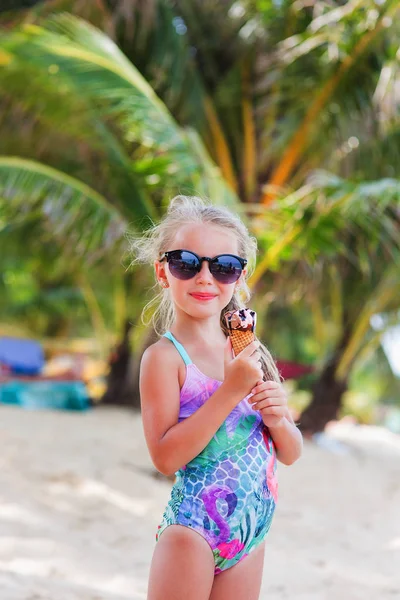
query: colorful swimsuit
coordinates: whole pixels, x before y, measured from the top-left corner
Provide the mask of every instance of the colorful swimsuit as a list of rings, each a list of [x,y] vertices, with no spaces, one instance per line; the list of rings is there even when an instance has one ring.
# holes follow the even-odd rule
[[[248,395],[232,411],[203,451],[176,473],[176,480],[171,492],[171,496],[158,529],[156,541],[167,527],[174,524],[190,527],[204,537],[213,551],[216,574],[236,564],[264,541],[270,527],[277,498],[277,483],[275,478],[276,456],[273,441],[259,414],[247,400]],[[172,341],[186,364],[186,378],[180,394],[180,405],[179,422],[193,414],[218,388],[222,382],[209,378],[194,365],[183,347],[168,331],[164,336]]]

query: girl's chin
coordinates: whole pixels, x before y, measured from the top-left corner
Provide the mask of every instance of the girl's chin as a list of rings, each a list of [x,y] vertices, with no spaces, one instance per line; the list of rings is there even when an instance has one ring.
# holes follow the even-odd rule
[[[222,308],[218,303],[196,303],[194,302],[184,308],[184,311],[189,315],[193,317],[207,317],[219,316],[221,312]]]

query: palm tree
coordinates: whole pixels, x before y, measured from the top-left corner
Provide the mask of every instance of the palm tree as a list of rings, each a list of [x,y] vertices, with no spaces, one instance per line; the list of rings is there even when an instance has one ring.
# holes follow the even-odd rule
[[[282,326],[288,310],[297,314],[313,332],[315,363],[318,374],[313,386],[312,402],[301,416],[301,429],[310,432],[322,430],[326,423],[337,416],[353,367],[364,360],[379,347],[382,334],[398,319],[400,280],[398,267],[400,258],[399,181],[394,179],[356,182],[320,172],[310,177],[306,185],[287,196],[280,203],[281,210],[286,211],[286,237],[291,239],[290,253],[278,256],[279,246],[271,243],[255,274],[261,293],[276,295],[281,305],[290,304],[289,309],[281,309],[281,315],[272,309],[266,321]],[[387,314],[385,329],[375,331],[371,325],[373,317],[378,314]],[[274,275],[257,280],[261,271],[265,266],[274,271]],[[297,335],[296,326],[291,319],[292,337]],[[282,281],[282,273],[291,282]],[[272,230],[268,236],[272,241],[274,234]],[[300,322],[299,329],[305,326]]]
[[[0,170],[2,179],[0,208],[4,224],[0,233],[8,246],[12,231],[31,223],[41,222],[41,235],[51,239],[74,273],[76,286],[88,305],[93,323],[104,350],[116,341],[107,335],[105,320],[93,287],[93,279],[102,267],[113,273],[117,265],[118,273],[112,276],[116,321],[119,331],[126,330],[126,321],[138,319],[127,310],[126,293],[131,284],[120,265],[128,246],[125,235],[128,229],[139,230],[151,219],[156,219],[170,196],[179,188],[186,193],[199,192],[232,206],[237,200],[208,156],[196,132],[180,127],[135,68],[109,39],[99,31],[67,15],[50,21],[48,29],[27,28],[19,44],[17,35],[5,36],[2,50],[3,118],[3,151],[15,149],[19,156],[0,157]],[[131,310],[139,315],[138,303],[143,304],[143,275],[135,271],[136,290],[131,302]],[[32,78],[32,90],[28,94],[24,81],[27,76]],[[106,86],[101,90],[98,84],[103,76]],[[84,95],[82,87],[83,81],[90,83]],[[42,163],[25,158],[34,154]],[[14,104],[12,94],[18,95],[20,102]],[[36,48],[32,55],[28,48],[30,43]],[[137,335],[144,334],[138,326]],[[17,126],[23,120],[25,127]],[[35,147],[39,138],[40,148]]]
[[[122,35],[121,47],[133,58],[148,82],[104,35],[70,16],[52,17],[43,27],[31,26],[6,37],[2,47],[2,80],[8,124],[34,114],[30,130],[21,132],[18,155],[45,161],[46,166],[24,160],[4,158],[0,164],[0,179],[9,217],[28,200],[39,211],[47,206],[46,217],[64,247],[76,249],[93,264],[105,251],[114,252],[128,221],[139,229],[146,214],[156,219],[171,192],[199,190],[246,213],[264,251],[253,279],[261,294],[271,283],[283,295],[296,284],[302,304],[312,307],[318,340],[322,338],[318,363],[321,382],[326,380],[326,369],[334,374],[325,386],[316,384],[313,404],[304,416],[308,429],[321,428],[323,419],[311,411],[325,403],[327,386],[334,391],[329,413],[339,407],[347,376],[370,332],[365,315],[363,328],[354,325],[368,296],[371,310],[391,311],[396,302],[387,290],[395,285],[384,267],[395,258],[398,246],[397,180],[381,184],[362,181],[396,173],[396,156],[388,140],[395,139],[398,123],[392,115],[384,120],[397,72],[393,62],[397,3],[349,3],[321,9],[318,5],[299,11],[290,3],[270,6],[263,2],[217,3],[151,2],[154,18],[149,17],[144,35]],[[321,336],[323,311],[335,315],[335,330]],[[327,168],[339,177],[307,180],[309,173],[315,168]],[[384,216],[383,233],[371,227],[370,210]],[[374,148],[374,171],[362,156],[367,148]],[[381,202],[381,192],[390,190],[390,202]],[[367,270],[366,258],[373,261],[374,278]],[[102,12],[103,23],[109,22],[112,11]],[[350,272],[358,295],[347,285]],[[382,84],[391,67],[391,86]],[[381,281],[381,301],[373,305]],[[331,282],[332,294],[327,297],[325,282]],[[23,84],[28,76],[34,87],[29,89]],[[120,23],[112,20],[115,36]],[[42,143],[38,149],[33,145],[38,136]],[[308,290],[301,291],[307,274]]]

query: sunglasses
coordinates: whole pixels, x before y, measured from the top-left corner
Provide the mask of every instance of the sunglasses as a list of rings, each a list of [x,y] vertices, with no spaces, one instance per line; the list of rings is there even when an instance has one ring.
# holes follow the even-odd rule
[[[203,261],[207,261],[209,265],[209,269],[214,278],[220,283],[225,284],[230,284],[235,282],[239,279],[246,264],[247,260],[232,254],[224,254],[218,255],[212,258],[208,257],[201,257],[193,252],[186,250],[173,250],[161,254],[160,261],[167,260],[171,274],[178,279],[183,280],[188,280],[194,277],[201,270]]]

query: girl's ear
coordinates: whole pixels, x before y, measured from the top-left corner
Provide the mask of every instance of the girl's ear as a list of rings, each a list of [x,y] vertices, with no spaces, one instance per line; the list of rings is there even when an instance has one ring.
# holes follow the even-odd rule
[[[158,281],[162,286],[163,287],[169,287],[168,281],[166,276],[165,267],[165,263],[159,262],[161,261],[156,260],[155,262],[154,260],[154,265],[156,276]]]

